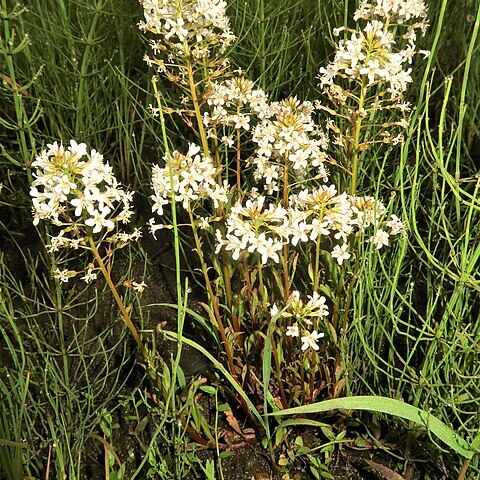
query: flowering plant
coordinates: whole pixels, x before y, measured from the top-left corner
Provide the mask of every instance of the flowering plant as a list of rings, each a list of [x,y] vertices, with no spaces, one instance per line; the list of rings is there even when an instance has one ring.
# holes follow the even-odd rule
[[[373,145],[381,143],[394,145],[403,141],[402,130],[408,126],[408,121],[403,117],[410,109],[410,104],[404,101],[404,94],[412,80],[412,61],[417,54],[429,55],[428,51],[415,49],[418,29],[424,34],[428,25],[426,18],[427,10],[423,0],[362,0],[354,15],[354,20],[358,22],[358,28],[340,28],[334,30],[334,35],[339,36],[343,31],[344,37],[337,45],[334,60],[325,67],[320,68],[319,80],[328,101],[324,104],[318,100],[317,107],[325,111],[328,116],[325,123],[332,136],[333,143],[339,147],[338,153],[344,160],[346,168],[350,169],[350,193],[355,194],[362,160]]]
[[[241,73],[229,70],[225,53],[233,38],[223,1],[192,0],[162,1],[143,0],[146,21],[139,26],[156,37],[151,43],[153,57],[145,59],[156,71],[154,85],[163,75],[182,89],[184,109],[179,111],[200,142],[189,146],[187,154],[166,152],[163,166],[153,166],[153,211],[160,215],[172,196],[187,211],[208,295],[208,312],[212,329],[233,377],[250,395],[263,397],[261,366],[265,364],[267,338],[273,360],[273,372],[267,387],[278,409],[339,396],[344,388],[351,297],[362,250],[373,252],[389,245],[391,235],[405,234],[405,226],[395,214],[387,216],[387,209],[380,199],[356,193],[362,160],[371,146],[379,142],[395,144],[402,140],[397,130],[409,124],[395,113],[409,111],[402,97],[412,79],[409,65],[415,55],[416,30],[426,31],[426,8],[422,0],[363,0],[353,16],[359,23],[358,29],[337,29],[346,35],[338,44],[334,60],[319,72],[327,103],[302,101],[292,97],[270,103],[267,94]],[[336,165],[346,174],[339,188],[331,181],[330,168]],[[169,225],[152,218],[149,225],[153,233]],[[164,109],[157,93],[158,106],[151,110],[156,116]],[[321,126],[314,118],[328,115]]]
[[[417,29],[425,30],[426,8],[422,0],[363,0],[353,16],[364,27],[344,30],[345,38],[339,42],[333,62],[319,72],[327,103],[302,101],[292,96],[275,102],[241,72],[230,69],[227,51],[233,40],[224,0],[140,0],[146,14],[139,28],[154,35],[147,63],[156,70],[153,82],[158,106],[150,106],[151,113],[163,120],[164,105],[156,87],[163,77],[177,85],[182,95],[182,110],[176,110],[197,139],[185,148],[170,152],[165,138],[163,164],[152,166],[152,210],[157,216],[148,221],[151,232],[173,227],[165,219],[167,206],[179,202],[186,213],[208,298],[203,302],[211,332],[231,377],[245,394],[267,409],[281,410],[340,396],[345,385],[351,298],[361,256],[388,247],[391,237],[405,233],[405,226],[377,197],[357,194],[362,161],[373,144],[401,142],[396,130],[408,125],[395,114],[409,110],[402,96],[409,83]],[[132,194],[124,191],[99,153],[73,141],[67,149],[54,142],[33,163],[37,169],[31,191],[35,224],[45,219],[59,229],[47,248],[53,253],[65,247],[92,251],[95,262],[90,264],[82,280],[93,281],[98,269],[102,272],[145,358],[150,359],[106,267],[106,259],[114,250],[140,237],[139,229],[130,234],[118,231],[118,224],[130,222]],[[74,271],[58,270],[55,275],[63,282],[78,273]],[[241,394],[238,400],[249,415],[250,405]],[[340,172],[335,183],[330,170],[337,167]],[[106,254],[102,257],[100,246],[107,244]],[[144,283],[129,283],[140,290]]]
[[[93,253],[94,261],[89,261],[82,278],[86,283],[90,283],[96,279],[98,270],[102,272],[121,310],[123,318],[134,337],[142,353],[147,357],[147,350],[143,344],[111,277],[108,262],[114,251],[141,237],[141,230],[136,228],[132,233],[121,232],[118,228],[119,224],[128,224],[133,213],[132,204],[133,192],[126,192],[115,178],[111,166],[103,161],[103,156],[95,150],[88,153],[86,144],[71,140],[68,148],[56,142],[47,146],[31,165],[35,170],[30,192],[33,204],[34,226],[43,221],[52,224],[56,232],[51,237],[46,251],[56,253],[62,250],[85,250]],[[82,272],[56,267],[54,277],[65,283]],[[147,286],[142,282],[131,280],[123,283],[141,292]]]

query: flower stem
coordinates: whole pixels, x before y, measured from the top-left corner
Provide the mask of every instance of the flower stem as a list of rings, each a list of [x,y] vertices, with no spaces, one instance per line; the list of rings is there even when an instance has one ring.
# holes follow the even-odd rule
[[[365,101],[366,85],[366,80],[364,77],[362,84],[360,95],[358,102],[358,106],[357,115],[355,119],[354,126],[354,141],[353,150],[352,169],[351,186],[350,191],[351,195],[355,195],[358,179],[358,174],[360,166],[360,146],[362,123],[363,118],[362,114],[364,106]]]
[[[198,99],[197,92],[192,63],[188,61],[187,66],[187,70],[190,92],[194,107],[195,114],[197,121],[198,130],[202,144],[203,149],[205,156],[210,157],[210,152],[207,137],[204,126],[203,122],[203,118],[201,113]]]
[[[286,397],[283,381],[281,369],[281,364],[275,344],[272,337],[272,351],[275,363],[277,378],[280,391],[281,401],[283,408],[286,409],[288,408],[288,403]]]
[[[315,245],[316,245],[315,250],[315,265],[313,275],[313,292],[317,292],[318,289],[319,279],[320,255],[320,239],[319,236],[316,240]]]
[[[283,246],[283,271],[284,293],[284,297],[285,301],[289,298],[290,294],[290,281],[288,269],[288,262],[289,254],[288,241]],[[286,155],[284,165],[283,193],[283,206],[286,210],[288,208],[289,200],[289,189],[288,178],[289,172],[288,165],[289,167],[288,161],[289,163],[288,155]]]
[[[237,131],[236,153],[236,169],[237,189],[240,196],[241,193],[241,187],[242,189],[241,180],[241,140],[240,131]]]
[[[137,330],[131,319],[131,318],[122,300],[114,283],[113,282],[105,264],[91,235],[87,237],[92,252],[109,287],[121,312],[123,319],[133,336],[144,358],[148,360],[149,356],[148,351],[141,340]]]

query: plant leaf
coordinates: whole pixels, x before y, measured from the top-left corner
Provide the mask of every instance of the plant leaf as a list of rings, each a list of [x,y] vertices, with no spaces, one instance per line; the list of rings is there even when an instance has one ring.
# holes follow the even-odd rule
[[[274,416],[318,413],[336,409],[357,410],[368,410],[391,415],[412,421],[423,426],[447,445],[462,456],[469,459],[473,457],[474,452],[467,442],[443,422],[427,412],[418,408],[398,400],[380,396],[354,396],[338,399],[328,400],[309,405],[292,408],[268,414]]]

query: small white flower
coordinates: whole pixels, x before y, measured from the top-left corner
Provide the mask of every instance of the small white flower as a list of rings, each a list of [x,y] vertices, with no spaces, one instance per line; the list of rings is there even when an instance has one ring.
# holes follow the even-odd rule
[[[151,104],[149,104],[148,107],[148,109],[152,117],[159,117],[160,111],[161,110],[157,107],[155,107]]]
[[[97,233],[101,232],[104,227],[109,231],[114,228],[115,224],[112,220],[106,217],[110,212],[110,208],[106,208],[101,212],[97,212],[99,211],[94,212],[93,216],[85,220],[85,225],[93,227],[92,233]]]
[[[388,246],[389,244],[389,234],[385,231],[381,229],[378,229],[375,235],[371,240],[375,245],[378,250],[382,248],[384,246]]]
[[[318,343],[317,345],[317,340],[324,337],[324,333],[321,332],[319,333],[315,330],[310,333],[301,337],[302,345],[301,349],[304,351],[308,349],[310,347],[314,349],[314,350],[318,350],[319,348]]]
[[[71,271],[67,269],[59,270],[61,269],[57,268],[56,269],[54,273],[54,278],[58,279],[59,281],[63,283],[67,283],[71,277],[75,276],[76,272],[75,271]]]
[[[272,309],[271,307],[270,312],[271,318],[275,318],[279,313],[279,309],[277,305],[275,304],[273,304]]]
[[[297,324],[293,324],[295,325],[289,326],[287,327],[286,336],[297,337],[299,336],[299,328]]]
[[[60,249],[68,246],[70,242],[70,240],[64,236],[65,234],[65,230],[61,230],[59,234],[56,236],[52,237],[49,245],[47,245],[46,250],[50,253],[59,251]]]
[[[386,222],[386,226],[390,228],[391,230],[389,235],[405,234],[406,230],[405,224],[403,223],[399,217],[393,214],[391,216],[391,220],[390,220]]]
[[[222,138],[221,136],[221,141],[229,147],[231,148],[234,144],[234,141],[232,137],[230,136],[223,136]]]
[[[310,315],[318,317],[327,317],[329,313],[328,307],[326,304],[326,298],[320,295],[314,291],[312,296],[308,296],[309,300],[306,306],[311,311]]]
[[[131,285],[134,290],[140,293],[142,293],[147,286],[147,284],[143,282],[139,283],[132,281]]]
[[[130,236],[130,240],[135,241],[136,241],[142,237],[142,233],[141,228],[135,228],[131,235]]]
[[[156,239],[156,233],[157,231],[165,228],[165,225],[161,224],[155,224],[155,220],[156,219],[152,218],[148,221],[148,226],[149,230],[155,239]]]
[[[336,259],[339,265],[342,265],[344,261],[350,259],[351,255],[348,251],[348,243],[347,245],[346,243],[341,246],[337,245],[333,248],[332,254],[331,252],[332,257]]]
[[[90,283],[97,278],[97,273],[93,272],[93,270],[92,268],[88,268],[87,271],[83,277],[80,278],[88,284]]]

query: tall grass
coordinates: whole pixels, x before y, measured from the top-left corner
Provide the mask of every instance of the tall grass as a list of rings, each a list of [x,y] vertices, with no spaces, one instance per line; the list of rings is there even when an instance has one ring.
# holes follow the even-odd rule
[[[367,256],[355,296],[355,318],[350,337],[352,380],[350,392],[369,391],[375,394],[382,393],[431,410],[433,414],[454,427],[460,436],[472,440],[477,434],[480,421],[477,405],[480,399],[478,350],[479,330],[478,235],[479,185],[472,143],[478,123],[478,36],[478,5],[469,2],[464,18],[453,17],[452,2],[442,1],[437,10],[431,5],[433,50],[423,81],[418,88],[417,103],[413,112],[408,137],[401,149],[373,162],[366,174],[367,178],[377,178],[377,192],[389,197],[393,211],[401,209],[409,225],[408,239],[394,247],[397,252],[388,259],[373,255]],[[478,473],[478,459],[474,459],[469,478],[475,478]],[[415,450],[415,434],[408,437],[408,448]],[[461,56],[451,57],[451,41]],[[458,33],[458,21],[466,28]]]
[[[340,0],[332,0],[328,2],[319,2],[312,0],[279,1],[275,2],[268,0],[248,0],[244,2],[230,2],[229,13],[238,42],[234,45],[232,53],[235,65],[245,70],[250,78],[255,79],[259,86],[270,94],[272,98],[277,99],[296,94],[301,99],[317,99],[317,91],[314,78],[318,75],[319,65],[325,63],[328,55],[332,53],[334,41],[331,32],[335,26],[343,25],[348,15],[348,1]]]

